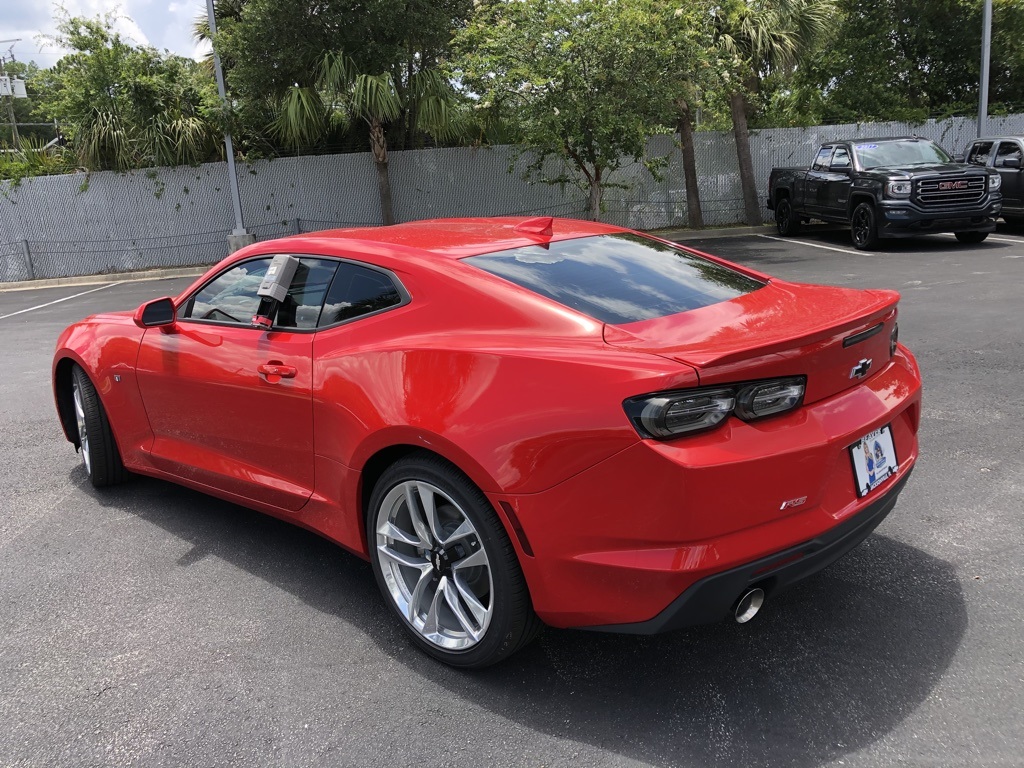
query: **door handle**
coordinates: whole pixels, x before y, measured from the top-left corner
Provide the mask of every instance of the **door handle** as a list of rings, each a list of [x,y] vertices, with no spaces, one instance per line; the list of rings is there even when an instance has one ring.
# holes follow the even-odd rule
[[[259,365],[257,369],[259,373],[265,375],[269,378],[271,377],[284,378],[294,378],[297,373],[297,369],[292,366],[285,365],[278,363],[268,363]]]

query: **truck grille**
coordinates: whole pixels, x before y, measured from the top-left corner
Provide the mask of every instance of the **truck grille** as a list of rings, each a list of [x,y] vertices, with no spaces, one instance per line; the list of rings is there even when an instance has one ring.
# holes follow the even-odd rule
[[[952,207],[972,204],[980,202],[986,194],[987,177],[982,176],[974,177],[959,177],[921,180],[917,184],[917,202],[921,207],[930,208]]]

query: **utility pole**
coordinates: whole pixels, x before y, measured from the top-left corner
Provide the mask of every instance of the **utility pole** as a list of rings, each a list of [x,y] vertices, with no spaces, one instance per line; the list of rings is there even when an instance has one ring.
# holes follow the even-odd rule
[[[21,150],[20,138],[13,106],[13,92],[4,96],[5,103],[9,121],[12,129],[14,149]],[[20,41],[20,39],[9,39],[0,41],[0,44],[8,43],[12,44],[8,50],[11,60],[14,61],[13,50],[13,44]],[[6,56],[0,54],[0,77],[6,76],[6,71],[5,66]]]
[[[981,73],[979,103],[978,123],[977,130],[979,139],[985,134],[987,121],[990,63],[992,14],[992,0],[984,0],[981,64]]]
[[[225,130],[224,136],[230,188],[235,220],[235,228],[232,234],[228,239],[229,251],[233,252],[244,246],[255,242],[255,237],[247,232],[243,223],[235,165],[232,136],[229,130]],[[214,45],[213,47],[214,67],[219,96],[224,108],[228,106],[225,84],[220,57]],[[217,31],[213,0],[207,0],[208,23],[210,32],[211,45],[215,39]]]

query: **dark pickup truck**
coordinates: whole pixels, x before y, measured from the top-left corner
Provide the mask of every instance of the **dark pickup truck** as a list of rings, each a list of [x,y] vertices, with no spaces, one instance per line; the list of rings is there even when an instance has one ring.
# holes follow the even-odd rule
[[[1015,226],[1024,226],[1024,170],[1021,165],[1024,160],[1024,136],[1003,136],[978,139],[969,146],[965,154],[967,164],[993,168],[1002,178],[1001,193],[1003,197],[1002,218],[1008,223]]]
[[[960,242],[979,243],[995,228],[995,218],[999,216],[1002,203],[1000,175],[993,169],[956,162],[934,142],[914,137],[845,140],[823,144],[809,169],[773,168],[769,179],[768,206],[774,213],[779,235],[790,236],[797,233],[801,224],[813,219],[850,225],[853,245],[862,250],[875,248],[880,237],[905,237],[938,232],[954,232]]]

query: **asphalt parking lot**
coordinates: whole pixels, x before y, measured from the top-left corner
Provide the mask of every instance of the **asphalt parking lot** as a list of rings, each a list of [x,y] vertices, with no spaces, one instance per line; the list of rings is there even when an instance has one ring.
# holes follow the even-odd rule
[[[57,425],[48,382],[54,340],[65,325],[91,312],[133,308],[146,299],[179,292],[190,279],[78,286],[0,293],[0,351],[6,361],[0,394],[0,766],[166,765],[395,766],[1024,766],[1024,430],[1024,235],[1003,228],[980,246],[962,246],[949,235],[896,242],[873,254],[852,250],[847,232],[820,230],[788,242],[757,234],[688,243],[790,280],[901,290],[900,337],[917,354],[926,379],[919,465],[893,513],[866,542],[828,570],[776,599],[750,625],[721,624],[651,638],[552,630],[503,665],[477,673],[453,671],[416,652],[387,614],[367,564],[304,530],[166,483],[140,478],[113,490],[95,491]]]

